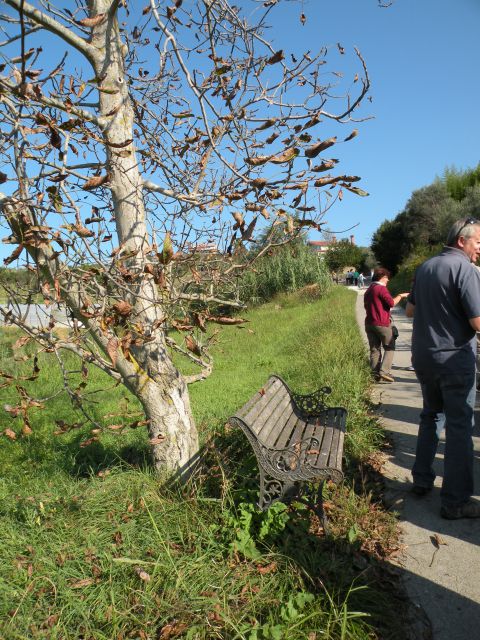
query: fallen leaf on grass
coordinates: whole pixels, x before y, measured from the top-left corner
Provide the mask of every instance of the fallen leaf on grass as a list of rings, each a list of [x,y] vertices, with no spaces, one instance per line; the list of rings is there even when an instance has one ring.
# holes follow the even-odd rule
[[[92,578],[86,578],[76,581],[70,583],[70,588],[74,589],[78,589],[83,588],[87,586],[89,586],[94,583],[94,579]]]
[[[262,575],[273,573],[277,570],[277,563],[275,562],[269,563],[271,564],[261,566],[257,564],[257,571]]]
[[[187,625],[185,623],[181,623],[176,621],[173,622],[165,625],[160,631],[158,636],[159,640],[168,640],[171,638],[177,637],[183,633],[187,629]]]
[[[139,566],[135,566],[134,569],[135,572],[142,581],[148,582],[151,580],[151,576]]]

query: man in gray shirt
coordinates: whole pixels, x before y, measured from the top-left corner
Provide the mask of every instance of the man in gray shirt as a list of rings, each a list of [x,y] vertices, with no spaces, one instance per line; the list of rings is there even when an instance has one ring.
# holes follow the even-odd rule
[[[414,483],[412,491],[419,496],[426,494],[433,486],[435,476],[433,465],[438,443],[436,428],[439,413],[444,413],[446,421],[446,441],[444,461],[444,474],[441,492],[441,516],[448,519],[480,517],[480,503],[471,499],[473,492],[473,464],[474,460],[472,436],[476,390],[475,375],[476,331],[480,331],[480,272],[473,266],[480,255],[480,220],[469,218],[457,221],[450,230],[446,246],[440,254],[426,261],[417,270],[413,287],[408,299],[406,311],[408,317],[413,317],[412,362],[421,385],[423,400],[416,451],[416,457],[412,472]]]

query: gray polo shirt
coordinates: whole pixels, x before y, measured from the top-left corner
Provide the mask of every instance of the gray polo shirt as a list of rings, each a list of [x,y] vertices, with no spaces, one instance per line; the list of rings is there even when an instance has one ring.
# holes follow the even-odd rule
[[[469,319],[480,316],[480,272],[470,261],[469,257],[461,250],[453,247],[445,247],[440,254],[428,260],[417,269],[414,284],[408,299],[415,307],[412,341],[412,363],[415,369],[423,371],[434,370],[440,373],[471,373],[475,366],[476,341],[475,332],[469,324]]]

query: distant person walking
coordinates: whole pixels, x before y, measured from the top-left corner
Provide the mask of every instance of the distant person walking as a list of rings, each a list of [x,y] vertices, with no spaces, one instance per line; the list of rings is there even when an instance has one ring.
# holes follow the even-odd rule
[[[359,289],[363,289],[364,287],[365,278],[363,273],[360,272],[358,276],[358,287]]]
[[[390,277],[390,272],[382,266],[374,270],[371,283],[364,296],[364,305],[366,313],[365,324],[365,329],[370,349],[370,366],[377,381],[394,382],[391,372],[395,348],[395,337],[392,329],[391,310],[399,301],[407,297],[409,293],[401,293],[393,298],[387,288]]]
[[[421,497],[432,489],[435,478],[433,466],[438,444],[437,426],[439,414],[444,413],[446,436],[443,482],[441,492],[441,516],[448,519],[480,518],[480,503],[470,499],[474,492],[473,473],[474,457],[472,437],[476,389],[475,379],[476,331],[480,331],[480,274],[474,265],[480,255],[480,221],[474,218],[466,218],[458,221],[451,227],[445,247],[440,254],[428,260],[417,269],[411,294],[408,299],[406,311],[408,317],[413,317],[412,362],[421,385],[423,400],[416,450],[416,456],[412,471],[414,484],[411,491]]]

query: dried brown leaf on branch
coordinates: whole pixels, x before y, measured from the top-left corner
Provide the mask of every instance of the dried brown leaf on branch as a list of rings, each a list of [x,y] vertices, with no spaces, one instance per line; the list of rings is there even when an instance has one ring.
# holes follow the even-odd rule
[[[112,362],[113,366],[116,366],[116,364],[118,357],[118,349],[119,343],[117,338],[116,337],[112,337],[108,340],[107,347],[107,352]]]
[[[12,345],[12,349],[15,350],[20,348],[27,344],[30,340],[30,336],[26,335],[25,335],[16,340],[14,344]]]
[[[12,253],[12,254],[3,260],[3,261],[6,266],[10,264],[18,258],[21,254],[23,250],[24,249],[23,244],[19,244]]]
[[[313,172],[321,172],[332,169],[338,162],[338,160],[336,159],[328,159],[330,160],[325,160],[321,162],[322,163],[311,168],[312,173]]]
[[[325,177],[317,179],[314,183],[315,188],[316,187],[320,187],[328,185],[337,183],[339,180],[343,180],[343,177],[339,177],[325,176]]]
[[[283,50],[279,50],[266,61],[266,64],[271,65],[275,64],[284,60],[284,54]]]
[[[264,188],[268,183],[267,179],[259,177],[252,180],[251,183],[255,188],[260,190]]]
[[[77,235],[84,238],[93,237],[95,236],[94,232],[93,232],[87,228],[80,224],[75,224],[77,225],[73,225],[73,229]]]
[[[251,166],[258,166],[262,165],[266,163],[270,160],[271,156],[251,156],[246,158],[245,157],[245,162]]]
[[[335,144],[337,140],[336,136],[317,143],[305,149],[305,156],[308,158],[313,158],[317,156],[321,152]]]
[[[261,125],[254,130],[258,131],[265,130],[269,128],[275,124],[278,120],[277,118],[273,118],[267,120]]]
[[[233,227],[235,229],[241,228],[244,224],[244,219],[243,214],[237,211],[231,213],[236,223]]]
[[[201,356],[202,354],[201,348],[191,335],[186,335],[185,338],[185,342],[187,349],[196,355]]]
[[[341,186],[354,193],[359,196],[364,197],[368,196],[369,194],[368,192],[362,189],[357,187],[353,187],[350,185],[345,183],[341,183]]]
[[[62,141],[62,139],[60,135],[56,129],[52,128],[50,128],[50,144],[55,148],[59,150],[61,149]]]
[[[358,129],[354,129],[344,140],[344,142],[348,141],[354,138],[359,134]]]
[[[290,162],[296,158],[299,154],[300,150],[296,147],[290,147],[285,150],[280,154],[277,155],[270,158],[269,161],[276,164],[280,164]]]
[[[113,305],[113,308],[116,313],[121,316],[126,317],[130,315],[133,309],[132,305],[128,302],[124,300],[120,300]]]
[[[105,184],[110,180],[110,176],[107,174],[100,176],[94,176],[88,179],[83,185],[83,190],[92,190],[101,186]]]

